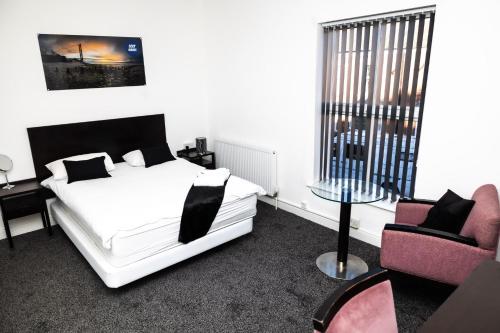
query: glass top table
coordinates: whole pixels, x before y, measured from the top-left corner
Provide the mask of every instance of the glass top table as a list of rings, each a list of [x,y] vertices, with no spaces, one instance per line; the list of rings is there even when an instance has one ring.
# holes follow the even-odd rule
[[[316,182],[310,186],[311,191],[316,195],[324,199],[340,203],[340,213],[337,252],[328,252],[323,254],[317,258],[316,263],[319,269],[330,277],[346,280],[350,280],[368,271],[368,265],[360,258],[348,253],[349,237],[351,213],[351,204],[358,204],[375,202],[384,198],[384,189],[379,185],[369,182],[352,179],[332,179],[328,180],[321,180]]]

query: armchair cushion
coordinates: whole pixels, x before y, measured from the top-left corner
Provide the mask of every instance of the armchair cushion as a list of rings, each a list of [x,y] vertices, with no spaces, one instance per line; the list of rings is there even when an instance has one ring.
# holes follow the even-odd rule
[[[460,235],[474,238],[478,243],[481,248],[495,251],[497,247],[500,224],[500,207],[497,189],[493,184],[487,184],[478,188],[473,195],[472,198],[476,202],[466,221],[464,226],[461,231]]]
[[[493,259],[495,256],[495,252],[466,244],[458,241],[423,233],[392,230],[389,228],[383,230],[380,258],[382,267],[430,279],[454,285],[459,285],[484,259]],[[420,230],[426,228],[415,228]]]
[[[463,199],[452,191],[448,190],[429,211],[424,223],[419,226],[423,227],[458,234],[461,230],[469,214],[473,207],[475,202],[472,200]]]

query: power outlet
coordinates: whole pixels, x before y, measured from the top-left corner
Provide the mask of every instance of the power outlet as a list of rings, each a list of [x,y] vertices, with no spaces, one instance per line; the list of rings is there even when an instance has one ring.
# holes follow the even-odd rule
[[[350,227],[354,229],[359,229],[360,227],[360,219],[352,218],[351,219]]]

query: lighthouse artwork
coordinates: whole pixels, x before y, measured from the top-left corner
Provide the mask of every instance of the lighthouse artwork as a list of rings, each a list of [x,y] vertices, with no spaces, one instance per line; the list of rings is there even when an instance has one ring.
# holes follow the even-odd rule
[[[146,84],[144,66],[142,43],[141,38],[135,37],[116,37],[72,35],[39,34],[38,37],[47,90],[57,90],[130,86],[140,86]]]

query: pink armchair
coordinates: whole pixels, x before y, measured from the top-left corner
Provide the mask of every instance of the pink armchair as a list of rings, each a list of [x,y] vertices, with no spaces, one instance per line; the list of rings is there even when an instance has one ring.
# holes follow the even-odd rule
[[[323,304],[316,313],[313,319],[314,333],[378,333],[382,332],[387,333],[398,333],[393,295],[390,281],[388,279],[387,271],[379,268],[359,276],[355,279],[348,282],[342,287],[335,291]]]
[[[418,225],[424,222],[429,210],[433,205],[433,201],[419,200],[399,200],[396,210],[395,224],[387,224],[383,232],[380,258],[381,266],[387,269],[398,271],[458,286],[483,260],[495,258],[498,244],[500,221],[500,207],[497,189],[493,184],[480,186],[471,197],[476,202],[459,235],[420,227]]]

